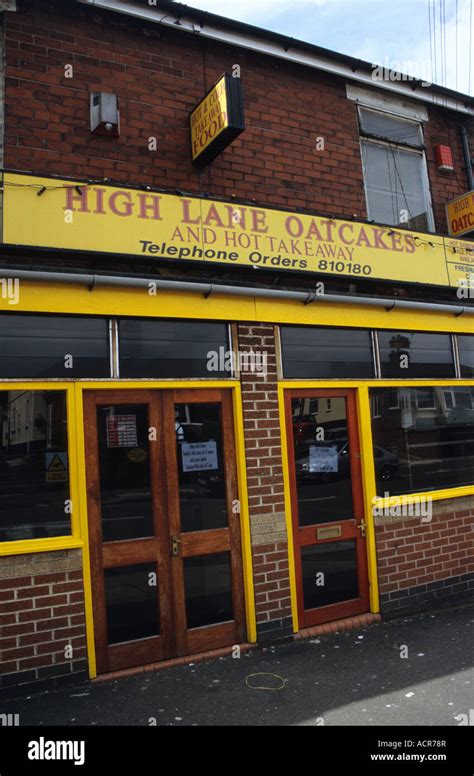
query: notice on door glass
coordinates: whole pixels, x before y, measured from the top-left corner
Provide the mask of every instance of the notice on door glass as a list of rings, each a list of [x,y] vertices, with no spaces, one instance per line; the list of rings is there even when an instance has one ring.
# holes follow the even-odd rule
[[[217,446],[216,441],[211,440],[206,442],[189,443],[183,442],[181,447],[183,471],[185,472],[215,470],[218,469],[217,452]]]
[[[106,421],[107,437],[107,448],[124,447],[137,447],[137,424],[135,415],[114,415],[107,417]]]
[[[68,471],[67,452],[63,451],[64,452],[45,452],[46,482],[66,482],[68,479]]]
[[[309,463],[309,470],[311,473],[322,472],[338,472],[338,456],[337,447],[333,446],[327,447],[310,446]]]

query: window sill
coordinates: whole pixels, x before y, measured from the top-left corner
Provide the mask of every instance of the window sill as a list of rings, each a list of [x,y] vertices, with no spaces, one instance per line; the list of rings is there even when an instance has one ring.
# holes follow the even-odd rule
[[[82,540],[74,537],[50,537],[52,538],[32,539],[4,542],[0,543],[0,557],[24,554],[30,554],[44,552],[48,552],[72,549],[82,548],[84,544]]]
[[[373,506],[379,509],[384,509],[402,504],[415,504],[421,501],[436,501],[454,499],[469,496],[474,496],[474,484],[455,488],[448,488],[439,490],[416,493],[410,493],[391,496],[387,498],[379,497],[374,500]]]

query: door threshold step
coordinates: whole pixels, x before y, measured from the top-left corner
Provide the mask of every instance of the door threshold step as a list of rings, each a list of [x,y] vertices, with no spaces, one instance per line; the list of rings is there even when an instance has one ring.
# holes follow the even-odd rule
[[[241,652],[246,652],[257,647],[257,644],[247,643],[242,644],[234,645],[185,656],[167,659],[157,662],[124,669],[112,672],[102,674],[93,679],[92,682],[97,683],[115,680],[144,673],[151,673],[162,669],[194,663],[202,662],[220,657],[231,655],[237,645]]]
[[[342,619],[314,626],[303,628],[293,636],[295,640],[317,636],[330,634],[349,630],[362,628],[375,623],[380,622],[382,618],[380,613],[366,613]]]

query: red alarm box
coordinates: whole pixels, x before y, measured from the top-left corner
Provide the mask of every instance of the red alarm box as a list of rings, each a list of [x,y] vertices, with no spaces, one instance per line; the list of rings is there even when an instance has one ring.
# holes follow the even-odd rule
[[[446,145],[439,144],[435,146],[436,159],[439,171],[447,171],[451,172],[454,171],[452,152],[450,147]]]

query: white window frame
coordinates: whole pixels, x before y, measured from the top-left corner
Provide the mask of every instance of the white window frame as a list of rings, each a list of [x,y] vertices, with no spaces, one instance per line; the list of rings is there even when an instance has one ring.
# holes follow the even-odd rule
[[[362,105],[358,105],[359,137],[360,151],[364,185],[364,189],[367,212],[369,220],[373,220],[369,198],[365,172],[363,145],[368,143],[393,149],[398,149],[409,153],[413,153],[421,157],[421,175],[423,191],[426,203],[426,211],[428,222],[428,231],[431,233],[435,232],[435,226],[433,206],[425,151],[424,147],[420,148],[408,145],[398,144],[394,141],[388,141],[381,138],[368,137],[361,133],[361,127],[362,121],[361,114],[361,110],[367,110],[378,113],[382,113],[399,121],[405,121],[409,123],[415,123],[419,125],[422,143],[424,146],[424,135],[422,121],[401,116],[393,112],[386,111],[361,104]],[[399,228],[403,226],[403,224],[391,225]]]
[[[436,392],[434,387],[430,386],[416,386],[415,389],[415,398],[417,410],[418,409],[422,411],[427,411],[436,410]],[[430,390],[432,391],[433,399],[433,405],[429,406],[420,406],[419,401],[419,391],[428,391]]]
[[[382,417],[381,408],[381,398],[380,394],[373,394],[371,397],[372,408],[371,406],[372,414],[372,419],[380,418]]]

